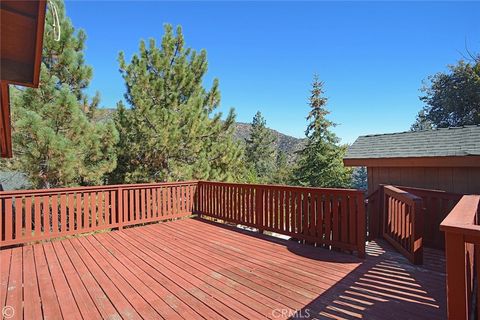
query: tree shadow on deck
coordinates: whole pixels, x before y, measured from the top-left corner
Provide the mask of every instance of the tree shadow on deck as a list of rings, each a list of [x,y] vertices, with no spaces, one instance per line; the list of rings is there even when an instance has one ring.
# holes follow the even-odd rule
[[[263,234],[247,229],[240,228],[233,224],[228,224],[220,223],[202,218],[195,217],[195,220],[212,225],[218,228],[221,228],[246,235],[283,246],[289,251],[297,255],[310,259],[329,262],[340,263],[361,263],[363,260],[352,254],[344,254],[335,250],[328,250],[318,247],[303,244],[296,241],[293,241],[269,235]]]
[[[291,317],[293,319],[418,319],[446,319],[445,272],[444,268],[445,262],[443,252],[437,250],[425,249],[424,266],[415,266],[411,264],[388,244],[382,240],[369,243],[367,247],[367,257],[364,262],[353,271]]]

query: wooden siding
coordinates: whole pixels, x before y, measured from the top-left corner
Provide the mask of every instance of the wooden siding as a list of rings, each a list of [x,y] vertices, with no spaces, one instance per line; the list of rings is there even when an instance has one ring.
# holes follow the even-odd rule
[[[112,232],[1,250],[0,307],[9,306],[16,319],[255,319],[282,319],[286,318],[319,319],[445,319],[445,284],[442,253],[427,250],[425,267],[412,267],[407,260],[383,242],[370,242],[366,259],[266,236],[195,219],[185,219],[170,222],[130,228]]]
[[[448,192],[466,194],[476,194],[480,193],[480,162],[478,167],[467,167],[461,168],[447,167],[443,168],[417,167],[368,167],[368,192],[369,194],[376,190],[380,184],[385,184],[430,189],[440,190]]]

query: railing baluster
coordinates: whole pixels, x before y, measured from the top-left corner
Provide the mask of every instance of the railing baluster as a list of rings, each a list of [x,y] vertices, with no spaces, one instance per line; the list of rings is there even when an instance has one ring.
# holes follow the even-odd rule
[[[51,210],[52,214],[51,218],[52,228],[52,234],[55,235],[59,234],[60,233],[59,226],[58,221],[59,223],[58,208],[58,194],[57,196],[56,194],[51,196]]]
[[[16,197],[15,200],[15,239],[21,239],[22,237],[22,226],[23,204],[22,197]]]
[[[43,231],[46,236],[48,236],[50,233],[50,216],[51,208],[50,201],[51,197],[49,196],[44,196],[43,199]]]
[[[25,238],[27,239],[31,237],[32,235],[32,201],[31,196],[26,195],[25,206]],[[1,200],[0,202],[0,217],[1,215]],[[0,227],[2,224],[0,219],[0,221]]]
[[[35,228],[34,239],[39,239],[41,236],[41,205],[40,201],[41,197],[40,196],[36,196],[34,199],[34,207],[35,213],[34,218]],[[11,208],[11,203],[9,207]]]

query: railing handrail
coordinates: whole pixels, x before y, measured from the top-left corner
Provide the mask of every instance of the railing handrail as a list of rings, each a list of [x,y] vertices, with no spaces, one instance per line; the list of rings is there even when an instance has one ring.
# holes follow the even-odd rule
[[[277,188],[282,189],[286,188],[293,191],[297,190],[300,191],[312,190],[322,192],[322,191],[327,192],[340,193],[363,194],[365,191],[355,189],[341,188],[328,188],[314,187],[294,186],[278,184],[261,184],[243,183],[221,182],[217,181],[213,181],[199,180],[198,183],[206,183],[220,185],[238,186],[245,187],[260,187]]]
[[[194,184],[198,183],[198,180],[191,180],[189,181],[167,182],[141,183],[135,184],[119,184],[111,185],[89,186],[68,187],[45,189],[27,189],[3,191],[0,191],[0,198],[9,197],[19,195],[39,195],[60,194],[76,192],[84,192],[100,190],[108,191],[112,190],[123,189],[129,189],[149,187],[160,186],[170,186],[190,184]]]
[[[408,204],[412,205],[416,202],[421,202],[422,198],[415,195],[399,188],[391,185],[386,185],[384,186],[385,194],[386,194],[394,196],[400,200],[401,200],[408,203]]]
[[[0,191],[0,198],[10,196],[30,194],[35,195],[39,194],[64,193],[95,190],[111,190],[121,188],[125,189],[130,188],[138,188],[156,186],[166,186],[182,184],[209,183],[220,185],[245,186],[277,188],[287,188],[290,190],[300,190],[298,191],[310,190],[331,192],[354,193],[363,193],[362,190],[353,189],[331,188],[310,187],[296,186],[292,186],[277,184],[262,184],[238,183],[200,180],[189,180],[187,181],[161,182],[130,184],[118,184],[94,186],[84,186],[68,187],[44,189],[28,189],[14,190]]]
[[[475,235],[480,237],[480,225],[477,225],[476,216],[480,200],[480,195],[464,195],[457,204],[449,214],[442,222],[440,225],[440,230],[447,232],[460,233],[466,235]]]
[[[395,185],[395,187],[416,195],[416,196],[423,197],[430,197],[428,196],[440,197],[444,199],[459,200],[464,194],[455,193],[449,192],[447,192],[443,190],[429,189],[412,187],[402,186]]]

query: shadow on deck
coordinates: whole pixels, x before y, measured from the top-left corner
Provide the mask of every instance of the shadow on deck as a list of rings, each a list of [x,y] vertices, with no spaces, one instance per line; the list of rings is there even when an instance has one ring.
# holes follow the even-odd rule
[[[367,257],[364,262],[340,281],[299,311],[298,315],[291,317],[297,319],[305,318],[308,309],[322,310],[318,313],[314,312],[310,318],[341,319],[446,319],[445,272],[445,259],[442,251],[425,248],[424,265],[420,266],[414,266],[405,258],[398,253],[386,241],[378,240],[368,243],[367,248]]]

